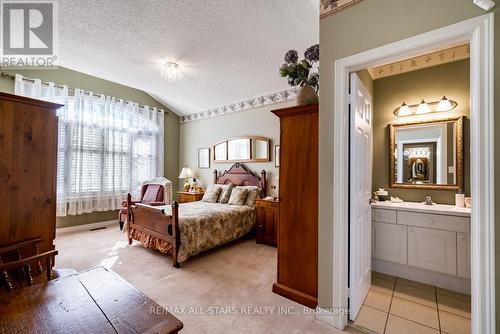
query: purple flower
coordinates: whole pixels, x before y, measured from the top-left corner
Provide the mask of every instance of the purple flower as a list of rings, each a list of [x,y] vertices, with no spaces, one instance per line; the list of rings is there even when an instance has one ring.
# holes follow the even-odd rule
[[[319,44],[317,44],[310,47],[305,51],[304,55],[305,59],[311,62],[319,61]]]
[[[284,59],[286,63],[290,64],[294,64],[297,63],[298,59],[298,54],[296,50],[289,50],[285,55]]]

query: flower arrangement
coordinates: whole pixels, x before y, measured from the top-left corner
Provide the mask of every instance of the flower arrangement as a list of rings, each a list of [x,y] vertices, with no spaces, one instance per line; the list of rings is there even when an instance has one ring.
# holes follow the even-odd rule
[[[297,50],[289,50],[285,55],[284,59],[285,63],[280,67],[279,72],[282,77],[287,77],[288,84],[293,87],[298,86],[303,87],[306,85],[313,87],[317,93],[319,89],[319,73],[317,72],[310,73],[313,66],[316,62],[319,62],[319,43],[308,48],[304,53],[304,59],[299,62]]]

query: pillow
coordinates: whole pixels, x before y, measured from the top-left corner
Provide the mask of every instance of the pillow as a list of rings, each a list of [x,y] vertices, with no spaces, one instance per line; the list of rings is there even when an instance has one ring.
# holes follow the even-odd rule
[[[249,190],[242,187],[236,186],[238,187],[233,188],[229,199],[228,204],[231,205],[243,206],[245,202],[248,191]]]
[[[261,190],[259,187],[255,186],[240,186],[243,188],[247,189],[248,192],[247,195],[244,205],[247,206],[254,207],[255,205],[255,200],[260,197],[261,191]]]
[[[224,204],[228,203],[232,190],[234,187],[235,186],[231,183],[228,184],[223,186],[222,189],[223,189],[218,200],[218,202]]]
[[[202,199],[203,202],[216,203],[222,190],[222,186],[210,185],[207,189]]]

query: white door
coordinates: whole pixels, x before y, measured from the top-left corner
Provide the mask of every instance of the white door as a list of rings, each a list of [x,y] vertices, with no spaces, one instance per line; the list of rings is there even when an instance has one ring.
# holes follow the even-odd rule
[[[349,284],[350,292],[349,303],[350,309],[349,318],[354,321],[370,288],[371,280],[371,208],[369,202],[371,197],[372,177],[372,102],[371,96],[357,75],[351,73],[350,134],[350,207],[349,227],[350,249],[350,269]]]

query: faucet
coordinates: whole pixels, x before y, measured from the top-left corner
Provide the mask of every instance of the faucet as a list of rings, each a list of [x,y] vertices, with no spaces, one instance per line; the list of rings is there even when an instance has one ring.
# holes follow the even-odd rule
[[[427,195],[424,203],[426,205],[432,205],[434,204],[432,200],[431,196]]]

